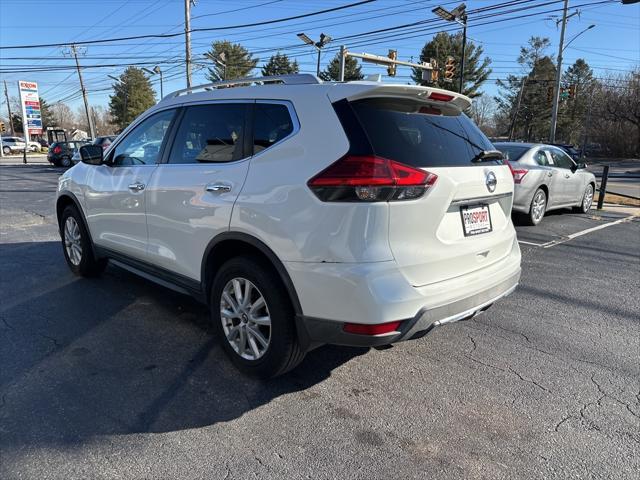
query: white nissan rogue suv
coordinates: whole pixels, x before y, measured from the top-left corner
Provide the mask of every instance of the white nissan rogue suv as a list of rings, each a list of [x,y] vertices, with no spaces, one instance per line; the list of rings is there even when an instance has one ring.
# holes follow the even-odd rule
[[[60,176],[56,207],[65,258],[72,272],[84,276],[100,274],[108,260],[158,283],[191,294],[208,304],[220,343],[239,368],[265,377],[281,374],[297,365],[307,351],[323,344],[378,346],[419,337],[438,325],[471,318],[514,290],[520,277],[520,253],[511,217],[514,184],[510,170],[488,140],[463,112],[471,103],[467,97],[435,88],[367,82],[325,83],[310,74],[235,80],[183,90],[168,96],[133,122],[103,154],[102,146],[82,146],[81,162]]]

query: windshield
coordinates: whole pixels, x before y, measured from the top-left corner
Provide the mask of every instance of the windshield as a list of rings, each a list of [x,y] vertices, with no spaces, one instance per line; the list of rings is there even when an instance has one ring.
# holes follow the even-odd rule
[[[362,125],[376,154],[411,166],[422,167],[471,166],[481,152],[495,149],[490,141],[466,115],[443,111],[431,106],[409,99],[385,98],[373,98],[353,102],[352,106]],[[502,164],[502,160],[489,160],[484,163]]]
[[[513,144],[496,144],[496,149],[502,152],[506,160],[511,161],[517,161],[528,151],[530,147],[521,145]]]

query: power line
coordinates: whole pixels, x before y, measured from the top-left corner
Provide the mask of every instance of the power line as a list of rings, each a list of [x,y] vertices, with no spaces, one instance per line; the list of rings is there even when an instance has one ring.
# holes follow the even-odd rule
[[[218,31],[258,26],[284,22],[300,18],[305,18],[331,12],[355,7],[361,5],[378,1],[376,0],[361,0],[361,1],[328,9],[308,13],[299,15],[253,23],[216,27],[198,28],[189,30],[190,33],[199,32]],[[183,35],[183,32],[169,34],[152,34],[112,38],[91,40],[75,42],[76,45],[86,45],[119,41],[150,38],[170,38]],[[0,46],[0,50],[52,47],[62,46],[66,43],[53,43],[49,44],[14,45],[10,46]]]

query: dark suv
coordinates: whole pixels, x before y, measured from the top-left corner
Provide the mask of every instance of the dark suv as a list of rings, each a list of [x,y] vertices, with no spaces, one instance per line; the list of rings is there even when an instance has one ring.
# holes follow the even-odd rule
[[[76,149],[81,148],[79,147],[88,143],[84,141],[68,141],[66,142],[55,142],[50,145],[47,157],[49,162],[57,166],[68,167],[72,165],[72,160],[71,160]]]

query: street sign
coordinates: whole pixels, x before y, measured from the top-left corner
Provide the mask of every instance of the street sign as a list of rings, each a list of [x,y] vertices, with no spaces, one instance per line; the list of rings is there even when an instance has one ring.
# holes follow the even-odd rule
[[[24,129],[25,138],[26,142],[30,140],[30,135],[38,135],[42,134],[42,124],[41,111],[37,83],[25,81],[18,81],[18,84]]]

